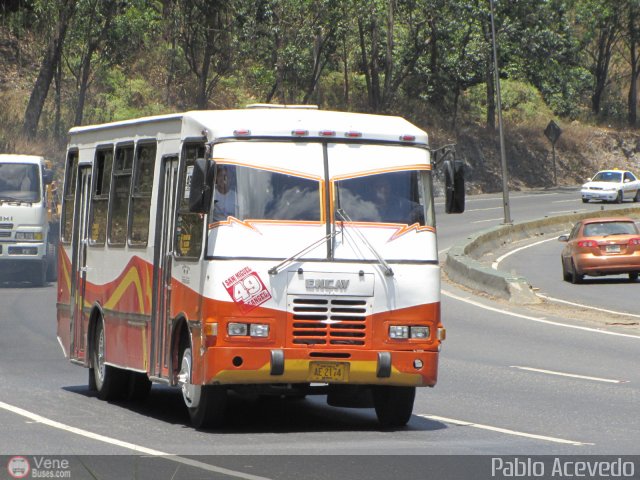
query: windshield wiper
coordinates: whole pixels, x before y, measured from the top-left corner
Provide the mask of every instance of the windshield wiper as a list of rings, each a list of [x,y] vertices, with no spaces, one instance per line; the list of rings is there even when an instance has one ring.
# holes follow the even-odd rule
[[[339,232],[337,230],[328,234],[314,242],[297,253],[286,259],[277,265],[269,269],[268,272],[271,275],[276,275],[284,266],[289,264],[301,257],[318,246],[336,236]]]
[[[380,254],[377,251],[373,245],[369,241],[362,233],[359,229],[355,228],[353,230],[355,231],[361,241],[366,245],[376,258],[380,265],[383,267],[384,273],[387,276],[393,276],[394,274],[393,270]],[[336,212],[342,219],[342,220],[350,223],[354,223],[351,219],[342,208],[337,208]]]
[[[0,202],[13,203],[22,204],[26,204],[30,205],[33,204],[33,201],[26,200],[24,199],[20,199],[10,196],[0,196]]]

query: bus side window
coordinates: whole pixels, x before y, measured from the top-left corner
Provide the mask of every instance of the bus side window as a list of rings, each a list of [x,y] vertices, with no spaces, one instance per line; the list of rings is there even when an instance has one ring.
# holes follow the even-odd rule
[[[116,150],[110,199],[111,206],[110,211],[110,217],[108,233],[109,246],[124,246],[127,238],[128,214],[134,147],[131,143],[130,145],[118,146]]]
[[[70,151],[68,154],[65,172],[64,193],[63,199],[62,220],[63,225],[62,232],[62,242],[67,244],[71,242],[73,226],[73,218],[75,202],[75,196],[77,172],[79,155],[78,151]]]
[[[179,198],[175,234],[175,253],[177,257],[198,259],[200,257],[202,249],[202,241],[204,220],[201,214],[197,213],[191,213],[189,210],[189,189],[192,169],[197,158],[204,158],[205,152],[205,147],[203,143],[200,142],[196,143],[188,143],[184,145],[182,155]]]
[[[96,152],[95,165],[95,176],[92,194],[92,207],[90,227],[90,235],[91,245],[104,245],[106,238],[106,232],[109,194],[110,190],[113,160],[113,146],[109,146],[105,148],[100,147]]]
[[[129,228],[129,244],[133,246],[146,246],[148,242],[149,224],[151,209],[151,198],[154,181],[154,170],[156,154],[156,143],[139,143],[136,152],[134,172],[134,184],[131,199],[131,224]]]

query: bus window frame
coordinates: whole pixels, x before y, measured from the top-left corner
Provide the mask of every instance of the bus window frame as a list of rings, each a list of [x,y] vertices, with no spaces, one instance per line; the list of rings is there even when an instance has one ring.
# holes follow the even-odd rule
[[[178,261],[197,262],[201,261],[204,254],[206,243],[207,224],[208,214],[191,213],[189,210],[188,198],[184,211],[182,208],[182,202],[184,198],[185,191],[186,169],[186,158],[185,151],[186,147],[194,145],[202,146],[204,150],[204,158],[208,160],[210,156],[211,147],[211,143],[201,137],[187,137],[182,139],[179,158],[178,169],[178,189],[175,206],[174,217],[174,237],[173,242],[174,248],[172,254],[174,259]],[[201,245],[197,256],[183,255],[177,253],[180,245],[178,226],[178,220],[181,215],[200,215],[202,228],[201,237]]]
[[[156,178],[156,170],[158,158],[158,142],[156,138],[146,138],[135,141],[129,200],[127,211],[128,212],[127,227],[126,243],[128,247],[136,249],[143,249],[147,247],[149,243],[151,214],[152,200],[154,190],[158,190],[155,184]],[[139,173],[139,148],[149,145],[155,145],[155,151],[153,161],[153,168],[152,172],[153,176],[151,180],[151,190],[148,195],[150,207],[147,219],[147,235],[144,242],[132,242],[133,219],[134,215],[133,208],[134,195],[138,198],[144,198],[139,194],[135,194],[135,188]]]
[[[94,216],[94,202],[96,199],[100,201],[106,201],[107,205],[107,217],[105,223],[105,239],[101,242],[92,240],[92,231],[90,229],[89,236],[90,240],[89,247],[104,247],[107,242],[110,213],[110,198],[113,176],[113,170],[115,159],[115,144],[105,144],[96,145],[94,152],[93,167],[94,174],[92,180],[90,203],[89,222],[90,228],[93,228]],[[109,191],[98,196],[95,195],[98,179],[98,166],[97,161],[98,153],[107,151],[110,150],[113,156],[112,159],[111,171],[109,174],[110,181],[109,186]]]
[[[108,222],[106,236],[106,242],[109,247],[122,248],[126,247],[127,243],[129,219],[130,214],[129,210],[133,175],[133,171],[135,156],[135,142],[131,140],[120,142],[115,144],[109,200],[108,215]],[[114,214],[115,180],[116,176],[126,176],[128,170],[129,180],[129,193],[127,201],[126,217],[124,225],[126,230],[124,234],[124,242],[112,242],[113,214]],[[119,149],[123,149],[129,147],[133,147],[133,156],[131,169],[118,170],[119,174],[116,174],[116,168],[117,154]]]
[[[61,223],[60,242],[65,245],[71,245],[74,227],[73,222],[73,211],[71,213],[71,221],[70,236],[68,239],[65,234],[68,204],[69,198],[73,198],[72,209],[75,210],[75,193],[80,159],[79,148],[75,147],[68,150],[65,161],[65,175],[63,188],[61,216]],[[70,165],[71,155],[75,155],[75,161],[73,165]],[[70,193],[70,189],[74,190]]]

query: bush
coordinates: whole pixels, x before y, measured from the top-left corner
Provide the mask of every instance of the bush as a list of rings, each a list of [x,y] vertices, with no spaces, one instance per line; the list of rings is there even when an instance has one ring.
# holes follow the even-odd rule
[[[504,122],[516,125],[545,122],[554,117],[553,113],[545,103],[539,91],[532,84],[516,80],[501,80],[502,113]],[[486,91],[486,83],[476,85],[465,92],[462,97],[461,108],[468,114],[469,119],[479,124],[485,123],[487,114]]]

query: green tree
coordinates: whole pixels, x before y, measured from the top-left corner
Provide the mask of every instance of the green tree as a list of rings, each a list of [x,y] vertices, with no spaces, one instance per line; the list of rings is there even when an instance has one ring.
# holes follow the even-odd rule
[[[199,109],[206,109],[211,95],[220,80],[232,70],[233,52],[232,44],[235,13],[235,5],[233,0],[177,0],[175,12],[177,16],[180,44],[185,59],[196,80],[195,105]]]
[[[28,138],[34,138],[37,133],[39,120],[42,113],[49,89],[61,59],[64,42],[69,23],[75,11],[76,2],[72,0],[63,0],[53,3],[41,0],[35,0],[33,6],[33,11],[42,30],[49,38],[40,66],[39,72],[31,93],[24,117],[23,132]]]

